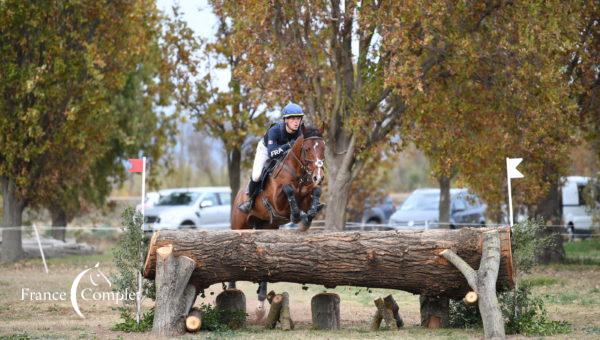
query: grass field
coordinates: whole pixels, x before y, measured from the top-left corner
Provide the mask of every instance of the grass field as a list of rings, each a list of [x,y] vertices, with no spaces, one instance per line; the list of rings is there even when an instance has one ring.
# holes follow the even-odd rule
[[[116,269],[112,266],[112,257],[109,251],[101,255],[85,256],[76,256],[48,259],[49,274],[45,274],[41,260],[31,259],[0,267],[0,337],[49,338],[149,339],[149,333],[133,334],[111,331],[111,327],[119,321],[119,314],[113,301],[81,301],[79,305],[86,318],[82,319],[75,314],[68,297],[72,282],[78,273],[99,263],[99,269],[108,274]],[[321,286],[309,285],[307,291],[297,284],[278,283],[269,285],[269,290],[290,292],[291,316],[297,324],[297,328],[292,332],[266,331],[253,321],[256,304],[256,285],[242,282],[239,286],[246,294],[249,317],[249,327],[241,331],[221,333],[202,332],[184,338],[233,337],[261,339],[302,338],[352,338],[356,339],[397,337],[404,338],[439,338],[452,339],[479,338],[483,335],[480,329],[457,329],[427,330],[419,327],[419,307],[418,296],[398,291],[374,289],[370,291],[354,287],[339,287],[328,291],[337,293],[341,296],[342,330],[334,332],[315,331],[310,329],[310,300],[312,296],[326,290]],[[534,292],[544,299],[551,319],[568,321],[572,326],[572,332],[553,338],[574,339],[600,339],[600,242],[596,239],[570,243],[565,246],[569,263],[539,267],[523,277],[534,286]],[[399,332],[384,330],[376,332],[369,332],[370,319],[374,311],[373,300],[392,293],[400,306],[406,327]],[[66,300],[46,301],[32,300],[29,295],[23,296],[24,288],[31,292],[64,292],[67,296]],[[198,299],[197,303],[211,303],[221,290],[221,285],[213,285],[206,293],[206,298]],[[144,301],[144,307],[147,311],[152,305],[153,301]],[[81,289],[92,287],[89,282],[82,281]]]

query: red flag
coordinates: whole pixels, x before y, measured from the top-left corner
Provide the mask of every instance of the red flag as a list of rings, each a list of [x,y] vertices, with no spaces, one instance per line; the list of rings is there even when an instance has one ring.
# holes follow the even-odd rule
[[[130,166],[128,169],[128,172],[142,172],[143,170],[143,159],[128,159]]]

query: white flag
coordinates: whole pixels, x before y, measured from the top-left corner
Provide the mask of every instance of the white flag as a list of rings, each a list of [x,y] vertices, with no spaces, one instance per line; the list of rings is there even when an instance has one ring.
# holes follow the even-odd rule
[[[508,178],[523,178],[524,176],[518,169],[517,171],[517,166],[522,162],[522,158],[506,158],[507,170],[507,174]]]

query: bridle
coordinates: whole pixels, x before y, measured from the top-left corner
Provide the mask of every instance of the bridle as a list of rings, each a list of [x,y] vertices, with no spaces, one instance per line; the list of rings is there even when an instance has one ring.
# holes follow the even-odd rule
[[[314,159],[310,159],[306,158],[305,151],[304,147],[302,147],[301,155],[301,159],[291,150],[289,152],[294,160],[300,165],[302,172],[303,173],[299,176],[295,173],[294,169],[291,169],[284,164],[284,168],[296,179],[301,186],[307,184],[314,183],[318,183],[322,180],[324,171],[323,169],[325,164],[324,159],[320,159],[317,157]],[[318,179],[317,181],[313,181],[313,171],[311,171],[308,165],[313,162],[314,162]],[[321,137],[309,137],[303,140],[303,145],[305,141],[317,139],[323,142],[323,140]],[[315,151],[318,145],[318,141],[314,146]]]

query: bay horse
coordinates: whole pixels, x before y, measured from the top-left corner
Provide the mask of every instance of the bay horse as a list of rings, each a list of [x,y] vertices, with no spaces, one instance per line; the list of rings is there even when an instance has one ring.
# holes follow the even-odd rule
[[[247,199],[245,185],[239,190],[232,205],[231,216],[231,230],[256,229],[278,229],[280,225],[291,222],[298,225],[299,231],[306,231],[310,226],[315,216],[325,206],[320,203],[321,190],[320,186],[324,178],[325,144],[322,136],[318,129],[306,126],[289,151],[275,166],[264,184],[263,188],[256,197],[252,210],[247,214],[236,208]],[[259,305],[257,315],[259,319],[264,315],[264,303],[267,293],[267,282],[260,282],[258,292]],[[229,288],[235,288],[235,281],[229,282]]]

